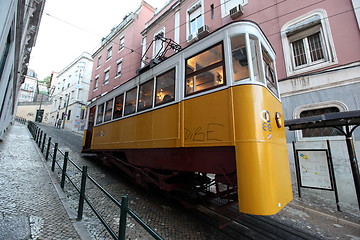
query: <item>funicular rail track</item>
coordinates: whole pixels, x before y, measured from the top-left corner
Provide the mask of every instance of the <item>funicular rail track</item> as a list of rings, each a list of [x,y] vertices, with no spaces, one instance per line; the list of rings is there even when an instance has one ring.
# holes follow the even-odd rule
[[[194,213],[199,219],[215,229],[216,228],[224,237],[224,239],[284,239],[288,240],[313,239],[318,239],[317,237],[276,221],[266,216],[258,216],[238,213],[235,208],[230,208],[225,212],[220,213],[213,207],[198,205],[195,210]],[[218,228],[224,221],[228,221],[228,224],[222,228]],[[231,218],[237,218],[234,220],[229,222]]]
[[[193,199],[188,202],[184,199],[179,198],[174,195],[170,196],[163,191],[159,190],[157,192],[167,198],[173,199],[183,205],[194,209],[193,213],[196,219],[198,219],[206,225],[210,227],[219,234],[215,239],[284,239],[288,240],[309,239],[317,239],[317,237],[279,222],[267,216],[259,216],[240,213],[238,209],[238,202],[234,199],[228,198],[224,195],[231,195],[232,191],[229,189],[222,192],[216,193],[210,191],[208,192],[199,192],[198,199]],[[128,175],[123,176],[129,180],[133,179]],[[195,205],[193,201],[198,202],[199,203]],[[206,188],[211,188],[211,184]]]
[[[210,204],[205,201],[194,206],[193,211],[185,211],[194,217],[195,220],[210,229],[207,233],[212,234],[216,233],[218,234],[215,239],[219,240],[224,239],[228,240],[229,239],[316,239],[316,237],[292,228],[275,221],[271,218],[258,216],[248,215],[239,213],[236,204],[230,208],[221,208],[225,201],[222,195],[218,195]],[[45,125],[40,125],[54,137],[54,141],[59,141],[65,146],[74,151],[75,155],[78,154],[76,146],[80,140],[73,135],[66,131],[52,128]],[[171,203],[174,195],[169,196],[163,192],[157,191],[159,197],[157,201],[158,203],[161,198],[166,202],[167,198]],[[110,180],[112,176],[107,176],[106,179],[111,182],[113,188],[123,188],[119,179]],[[104,176],[107,174],[100,169],[95,168],[100,165],[94,165],[91,169],[96,176]],[[218,227],[233,218],[238,218],[222,228]],[[121,179],[131,179],[128,175],[122,174]],[[78,159],[80,165],[85,163],[82,159]],[[97,158],[98,161],[95,161],[95,157],[93,157],[94,162],[101,162],[101,158]],[[164,215],[158,214],[159,219],[164,217]],[[180,227],[177,225],[170,225],[174,228]],[[159,221],[154,218],[153,222]],[[102,196],[99,201],[103,201]],[[219,212],[220,207],[222,210],[223,211]],[[70,139],[74,139],[70,143]],[[222,198],[222,202],[218,200]],[[88,165],[90,162],[86,162]]]

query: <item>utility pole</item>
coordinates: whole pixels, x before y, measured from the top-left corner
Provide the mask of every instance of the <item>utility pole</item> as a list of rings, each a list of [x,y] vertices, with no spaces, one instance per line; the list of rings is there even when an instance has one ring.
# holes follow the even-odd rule
[[[62,129],[64,129],[66,119],[68,116],[68,107],[69,103],[70,93],[65,95],[67,96],[67,98],[66,102],[66,106],[64,115],[63,124],[62,122],[63,126],[62,124]]]
[[[36,115],[36,122],[42,122],[43,115],[41,114],[41,110],[43,109],[41,109],[43,98],[43,94],[41,94],[40,105],[39,103],[39,108]]]
[[[41,110],[43,98],[43,94],[40,93],[39,84],[38,80],[36,80],[36,88],[35,92],[34,101],[37,101],[38,99],[39,94],[41,94],[41,97],[39,107],[37,111],[36,110],[35,122],[42,122],[42,117],[43,117],[41,113]]]

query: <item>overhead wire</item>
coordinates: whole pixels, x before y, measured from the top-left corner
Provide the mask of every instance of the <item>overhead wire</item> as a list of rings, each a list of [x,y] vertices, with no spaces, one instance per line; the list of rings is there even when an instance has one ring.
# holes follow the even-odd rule
[[[44,9],[40,11],[43,15],[44,14],[49,17],[56,19],[56,20],[66,24],[73,27],[81,30],[97,37],[101,38],[104,37],[99,34],[93,32],[85,28],[79,26],[75,24],[58,17],[55,16],[49,13],[44,11]],[[137,52],[133,49],[129,48],[125,46],[123,47],[126,48],[133,52],[135,52],[141,55],[141,53]],[[37,8],[25,3],[24,5],[31,8],[35,9]],[[120,46],[120,43],[114,42],[113,43]],[[97,44],[96,48],[98,46]]]
[[[352,12],[354,10],[350,9],[352,10],[348,10],[334,14],[335,15],[328,16],[322,19],[324,19],[334,17],[348,12]],[[278,32],[266,35],[268,37],[282,33],[282,31],[278,31]],[[130,70],[128,71],[122,73],[128,73],[132,71],[133,70]],[[268,21],[271,21],[277,19],[275,18],[270,20]],[[259,23],[262,24],[266,22],[269,22],[267,21],[263,21],[265,22]],[[183,42],[179,43],[181,44],[187,42],[185,41]],[[319,72],[319,74],[323,73],[324,72]],[[311,74],[314,75],[314,73]],[[129,54],[131,54],[130,52]],[[127,56],[126,54],[125,56]],[[116,59],[115,60],[116,62]]]
[[[262,22],[258,22],[259,25],[269,22],[288,15],[310,7],[322,3],[328,0],[321,0],[294,10],[290,12],[287,12],[281,15],[277,15],[276,17],[266,20]],[[99,36],[99,34],[94,33],[84,28],[78,26],[74,24],[52,15],[48,13],[43,11],[46,15],[71,26],[82,30],[91,34],[95,36]],[[284,0],[268,6],[250,14],[246,16],[247,18],[260,13],[282,3],[286,2],[288,0]],[[130,52],[122,56],[123,59],[134,52],[141,55],[138,51],[143,48],[141,47],[134,49],[129,48],[124,46],[124,48],[130,50]],[[329,18],[333,17],[356,10],[357,9],[351,9],[328,16],[325,18]],[[176,29],[188,24],[188,21],[185,22],[173,28],[168,30],[168,32],[175,31]],[[116,42],[114,38],[111,40],[107,41],[107,43],[111,43],[120,46],[120,43]],[[281,34],[281,31],[273,33],[269,34],[268,33],[267,38],[274,35]],[[116,59],[107,61],[108,65],[118,61],[120,59]],[[226,3],[221,3],[218,5],[214,6],[214,9],[220,7]],[[127,72],[122,70],[122,74],[124,74],[134,71],[129,69]],[[166,25],[164,24],[171,19],[170,16],[167,20],[162,22],[162,25]],[[204,12],[202,15],[204,15],[212,11],[212,9]],[[180,45],[187,42],[186,40],[179,43]],[[87,77],[93,74],[91,73],[82,77]],[[27,6],[34,8],[28,4]]]
[[[326,0],[322,0],[315,3],[312,3],[308,5],[290,12],[278,16],[271,19],[269,19],[260,23],[258,23],[259,25],[262,24],[275,20],[279,18],[290,14],[296,12],[310,7],[323,2],[328,1]],[[284,0],[282,1],[257,11],[251,14],[247,15],[247,17],[257,14],[260,12],[264,11],[279,4],[287,1],[288,0]],[[354,11],[352,10],[354,9],[350,9],[348,10],[331,15],[324,18],[322,19],[330,18],[346,13]],[[186,23],[181,24],[177,27],[175,27],[167,31],[173,31],[177,28],[179,28],[184,25],[188,24],[188,22],[184,22]],[[276,32],[271,34],[268,34],[267,37],[279,34],[281,34],[281,31]],[[184,41],[179,43],[180,45],[187,42],[186,40]],[[216,8],[221,7],[222,4],[218,5],[217,4]],[[205,12],[204,11],[204,15],[209,12],[212,10],[210,10]],[[130,53],[123,56],[124,57],[130,54],[132,53]],[[114,61],[117,61],[119,59],[114,59]],[[126,73],[131,72],[129,71],[127,72],[123,72]],[[165,25],[165,23],[161,24],[164,25]]]

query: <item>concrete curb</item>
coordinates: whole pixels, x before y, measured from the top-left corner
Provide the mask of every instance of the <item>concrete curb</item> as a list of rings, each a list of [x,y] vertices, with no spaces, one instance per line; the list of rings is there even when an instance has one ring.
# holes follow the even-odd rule
[[[33,144],[37,151],[41,160],[42,160],[42,164],[46,170],[56,191],[63,206],[70,219],[73,226],[77,232],[80,238],[84,240],[94,239],[94,238],[89,232],[85,226],[81,221],[76,221],[77,215],[73,209],[72,210],[65,194],[61,188],[56,176],[51,170],[50,166],[46,165],[46,160],[42,153],[35,142],[33,141]],[[31,135],[29,131],[28,132],[29,137],[33,140],[33,137]]]
[[[302,210],[302,211],[311,213],[324,217],[331,219],[334,221],[335,221],[340,224],[347,224],[360,229],[360,224],[350,221],[346,220],[342,218],[325,213],[321,212],[317,210],[312,209],[305,206],[303,206],[293,203],[289,203],[288,205],[294,208],[296,208]]]

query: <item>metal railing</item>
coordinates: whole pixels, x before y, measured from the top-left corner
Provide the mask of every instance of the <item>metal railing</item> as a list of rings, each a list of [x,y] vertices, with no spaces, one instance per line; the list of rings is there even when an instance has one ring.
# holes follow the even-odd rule
[[[122,196],[121,203],[97,182],[92,177],[87,174],[88,167],[84,166],[81,168],[73,161],[69,157],[69,152],[64,152],[59,149],[58,143],[53,143],[51,137],[47,137],[47,134],[42,131],[35,123],[28,121],[28,128],[40,150],[44,155],[46,162],[50,157],[52,162],[51,169],[54,173],[56,166],[61,170],[60,185],[63,190],[64,190],[66,179],[76,190],[80,194],[79,199],[77,213],[77,221],[82,221],[84,204],[86,202],[95,215],[96,215],[113,239],[120,240],[125,239],[126,225],[127,213],[138,223],[155,239],[160,240],[164,239],[150,227],[134,212],[128,207],[128,196]],[[90,200],[86,195],[85,192],[87,180],[89,180],[109,199],[120,209],[120,216],[118,233],[116,233]],[[80,187],[77,186],[75,182],[71,179],[67,173],[68,165],[70,164],[78,171],[81,173],[81,180]],[[62,157],[62,164],[57,160]]]
[[[27,121],[26,119],[22,117],[16,116],[15,120],[25,125],[26,125]]]

